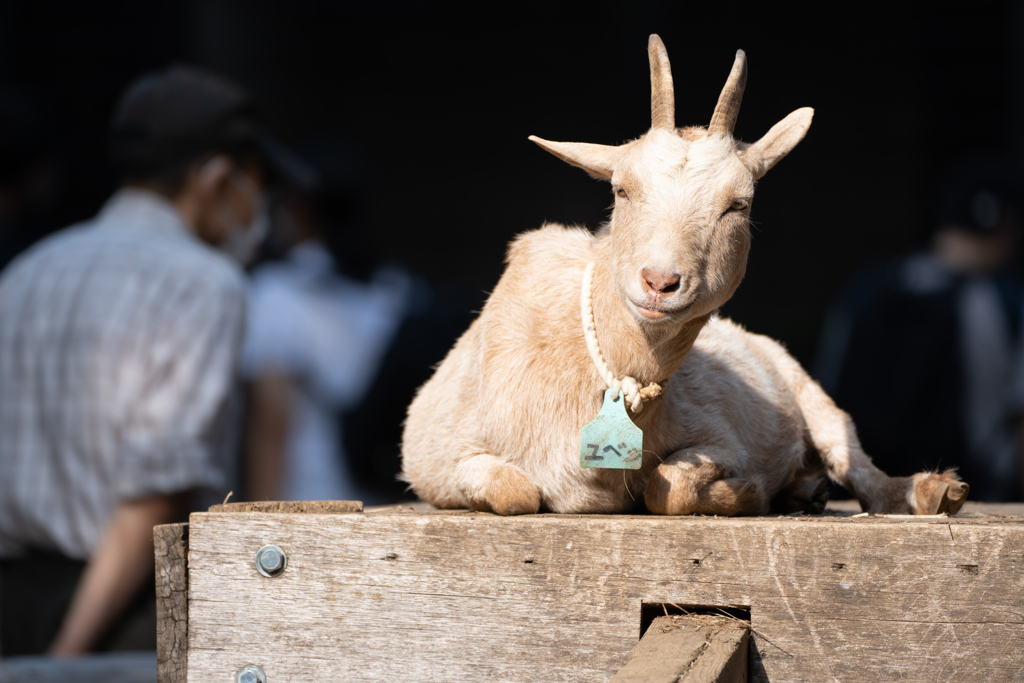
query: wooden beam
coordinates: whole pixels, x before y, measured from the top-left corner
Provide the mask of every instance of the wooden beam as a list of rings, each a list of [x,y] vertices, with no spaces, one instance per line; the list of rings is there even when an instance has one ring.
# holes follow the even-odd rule
[[[155,576],[156,580],[157,638],[157,683],[185,683],[187,678],[188,598],[188,524],[168,524],[154,527]]]
[[[1021,680],[1024,673],[1024,520],[996,517],[906,519],[835,514],[831,517],[718,519],[695,517],[537,515],[505,518],[483,513],[394,512],[367,514],[192,514],[189,535],[189,679],[228,680],[245,664],[259,664],[271,680],[379,681],[394,678],[396,670],[407,680],[606,681],[622,668],[638,643],[643,603],[733,607],[750,612],[749,670],[752,681]],[[287,569],[274,579],[260,575],[253,564],[256,551],[264,545],[278,545],[287,555]]]
[[[708,642],[708,648],[691,667],[684,677],[680,679],[681,683],[748,683],[748,656],[750,632],[748,626],[738,626],[734,621],[726,627],[721,628],[712,634]]]
[[[747,683],[747,652],[750,627],[736,619],[703,615],[673,615],[656,618],[644,635],[627,664],[611,679],[611,683]]]

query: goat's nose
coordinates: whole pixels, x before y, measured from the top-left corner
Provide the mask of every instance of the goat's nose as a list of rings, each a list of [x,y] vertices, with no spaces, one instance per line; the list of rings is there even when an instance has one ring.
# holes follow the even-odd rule
[[[641,278],[645,291],[649,290],[656,295],[671,294],[679,290],[680,274],[646,268],[643,268],[641,272]]]

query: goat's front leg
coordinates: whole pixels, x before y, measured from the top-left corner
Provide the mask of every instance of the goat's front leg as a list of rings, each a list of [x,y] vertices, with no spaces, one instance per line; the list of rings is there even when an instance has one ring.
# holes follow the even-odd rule
[[[672,454],[652,472],[645,487],[645,502],[649,511],[656,514],[674,515],[697,514],[734,516],[739,515],[757,515],[766,513],[769,508],[769,499],[762,487],[750,480],[731,476],[726,468],[715,462],[716,447],[686,449]]]
[[[456,486],[468,505],[472,510],[491,512],[501,515],[534,514],[540,510],[540,493],[535,484],[519,469],[490,454],[478,454],[462,461],[456,466],[455,475]]]
[[[863,510],[871,513],[954,514],[962,507],[970,487],[960,480],[952,469],[942,472],[922,472],[909,477],[890,477],[876,467],[862,449],[852,419],[835,405],[828,395],[800,369],[793,386],[813,444],[818,451],[830,477],[853,494],[859,501]]]

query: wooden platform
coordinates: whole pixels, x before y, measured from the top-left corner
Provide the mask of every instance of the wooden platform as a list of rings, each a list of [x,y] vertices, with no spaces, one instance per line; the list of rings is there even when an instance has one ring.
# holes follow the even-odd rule
[[[193,514],[186,533],[181,526],[157,527],[158,581],[162,620],[159,657],[160,681],[230,681],[240,667],[256,663],[270,681],[608,681],[626,664],[640,639],[642,620],[677,608],[714,613],[719,607],[750,615],[748,670],[752,681],[859,681],[1024,680],[1024,517],[1024,506],[995,510],[974,504],[955,517],[874,517],[833,509],[823,516],[746,518],[539,515],[505,518],[483,513],[427,511],[392,507],[362,513],[216,512]],[[287,569],[274,579],[263,576],[254,567],[255,551],[271,543],[287,554]]]

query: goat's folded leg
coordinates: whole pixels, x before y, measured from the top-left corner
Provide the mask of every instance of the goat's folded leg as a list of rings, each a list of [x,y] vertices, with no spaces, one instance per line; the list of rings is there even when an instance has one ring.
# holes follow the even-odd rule
[[[540,510],[540,493],[535,484],[519,469],[490,454],[478,454],[461,461],[457,466],[455,472],[456,485],[460,493],[464,496],[468,506],[474,510],[491,512],[501,515],[534,514]]]
[[[922,472],[909,477],[890,477],[876,467],[862,449],[852,420],[844,411],[840,410],[816,382],[799,369],[799,375],[795,376],[794,389],[813,444],[819,453],[831,479],[851,492],[859,501],[864,511],[873,513],[954,514],[962,507],[970,487],[958,478],[953,469],[942,472]]]
[[[645,501],[648,511],[655,514],[675,515],[698,514],[733,516],[763,514],[768,511],[768,497],[758,484],[746,479],[728,476],[728,470],[713,461],[715,448],[691,448],[672,454],[652,472],[645,487]]]

